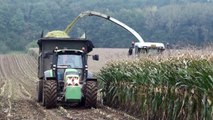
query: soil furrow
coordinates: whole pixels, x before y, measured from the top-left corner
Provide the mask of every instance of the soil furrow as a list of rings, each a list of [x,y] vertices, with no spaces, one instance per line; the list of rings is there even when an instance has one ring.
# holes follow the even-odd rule
[[[29,60],[26,60],[26,57],[28,56],[23,56],[21,59],[20,56],[16,56],[13,58],[16,63],[16,65],[19,67],[17,67],[19,70],[19,72],[23,72],[24,76],[25,77],[29,79],[32,79],[30,80],[36,82],[37,80],[36,81],[37,78],[32,74],[35,74],[29,71],[31,70],[30,66],[35,66],[33,64],[29,65],[31,64],[25,64],[28,63]],[[28,57],[30,57],[29,55]],[[20,61],[21,60],[23,61]]]
[[[6,114],[2,115],[1,118],[6,119],[17,119],[34,118],[31,116],[32,117],[25,117],[25,114],[28,116],[26,113],[28,112],[22,112],[24,111],[32,111],[31,109],[35,108],[34,107],[25,109],[25,107],[29,106],[28,102],[26,102],[31,96],[22,83],[20,82],[24,75],[22,74],[21,70],[17,69],[19,67],[14,63],[16,63],[13,57],[14,56],[7,55],[9,56],[3,56],[1,63],[1,68],[3,68],[3,72],[1,73],[4,73],[6,77],[5,78],[6,84],[4,92],[2,92],[2,96],[4,99],[0,101],[3,103],[2,107]],[[36,84],[32,84],[30,87],[34,86]],[[28,103],[26,104],[21,104],[23,103]],[[31,100],[31,101],[35,102],[32,100]],[[32,112],[30,112],[31,115]],[[15,102],[18,101],[20,102]],[[16,114],[19,113],[21,114]],[[29,95],[26,95],[27,94]]]
[[[6,85],[4,91],[1,95],[0,98],[1,107],[0,105],[0,109],[2,114],[3,112],[2,118],[7,119],[11,116],[11,107],[12,109],[11,100],[12,93],[11,91],[11,87],[10,80],[9,80],[5,83]]]
[[[4,93],[6,85],[7,85],[6,82],[2,81],[0,81],[4,84],[3,85],[1,88],[0,96],[2,96]]]
[[[13,92],[12,91],[12,84],[10,78],[9,80],[9,87],[8,85],[9,89],[9,92],[7,97],[8,99],[9,110],[8,111],[7,118],[9,119],[10,116],[11,118],[11,112],[12,106],[11,101]]]

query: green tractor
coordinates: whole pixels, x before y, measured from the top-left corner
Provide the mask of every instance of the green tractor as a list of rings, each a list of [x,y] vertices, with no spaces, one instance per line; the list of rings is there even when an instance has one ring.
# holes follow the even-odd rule
[[[57,107],[59,103],[66,104],[73,103],[77,103],[84,106],[89,108],[96,107],[97,99],[97,79],[93,77],[93,76],[88,70],[87,60],[89,56],[88,53],[92,51],[94,47],[91,41],[87,40],[83,40],[67,38],[42,38],[38,40],[39,49],[38,68],[38,75],[39,81],[37,87],[37,101],[39,102],[48,109]],[[92,55],[93,60],[98,60],[100,56],[96,55]]]

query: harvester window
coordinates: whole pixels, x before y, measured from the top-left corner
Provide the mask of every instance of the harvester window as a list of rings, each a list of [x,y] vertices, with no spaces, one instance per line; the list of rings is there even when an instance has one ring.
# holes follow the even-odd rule
[[[159,54],[159,50],[158,49],[154,49],[150,48],[148,52],[149,52],[149,54],[155,55]]]
[[[71,67],[72,68],[83,68],[82,60],[82,56],[80,55],[59,55],[58,58],[58,63],[59,67],[61,65],[66,65]]]
[[[138,53],[140,53],[144,54],[148,52],[147,48],[138,48]]]

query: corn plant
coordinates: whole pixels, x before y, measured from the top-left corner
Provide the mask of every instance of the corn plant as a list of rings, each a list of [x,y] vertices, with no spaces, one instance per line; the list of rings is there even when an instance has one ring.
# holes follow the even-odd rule
[[[183,55],[181,56],[173,57],[169,57],[165,59],[160,58],[154,59],[145,59],[129,60],[109,63],[100,71],[99,75],[100,85],[103,89],[103,97],[105,104],[117,108],[122,109],[140,118],[145,119],[159,119],[166,120],[164,119],[173,120],[185,119],[190,120],[201,120],[199,119],[209,120],[213,119],[213,61],[212,57],[202,57],[190,55]]]

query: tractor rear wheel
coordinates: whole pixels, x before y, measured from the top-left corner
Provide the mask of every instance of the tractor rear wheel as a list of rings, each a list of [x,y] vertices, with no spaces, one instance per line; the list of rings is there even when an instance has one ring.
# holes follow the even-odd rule
[[[42,94],[44,94],[43,98],[44,97],[43,101],[44,107],[45,105],[47,109],[53,108],[57,107],[57,82],[54,80],[47,80],[45,81],[44,82],[44,93]]]
[[[43,81],[39,80],[37,84],[37,102],[42,102],[42,98],[43,94],[42,96],[43,86]]]
[[[92,108],[96,108],[97,98],[97,89],[98,91],[97,85],[97,81],[87,81],[85,87],[85,94],[84,92],[85,96],[84,94],[85,100],[85,107],[89,108],[94,107]]]

